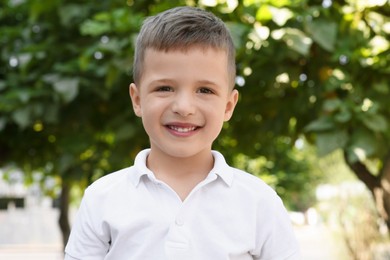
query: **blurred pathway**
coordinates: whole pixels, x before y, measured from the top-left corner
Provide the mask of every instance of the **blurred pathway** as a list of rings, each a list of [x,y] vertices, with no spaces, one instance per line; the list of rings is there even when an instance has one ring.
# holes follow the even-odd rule
[[[7,210],[0,210],[0,260],[56,260],[63,259],[61,240],[61,234],[57,222],[59,211],[51,207],[51,201],[47,199],[38,201],[34,198],[27,198],[25,209],[15,208],[11,204]]]
[[[302,260],[349,260],[346,250],[343,245],[343,242],[337,240],[329,229],[324,226],[301,226],[295,228],[295,232],[298,240],[300,244],[302,253]]]
[[[59,212],[58,209],[51,208],[51,200],[44,200],[38,201],[30,198],[26,202],[26,209],[20,209],[11,207],[6,211],[0,211],[0,260],[58,260],[63,259],[61,240],[61,236],[57,221]],[[341,243],[334,240],[331,232],[324,227],[310,226],[296,227],[296,233],[301,246],[303,260],[330,260],[349,260],[345,256],[343,257],[341,248],[339,248]]]

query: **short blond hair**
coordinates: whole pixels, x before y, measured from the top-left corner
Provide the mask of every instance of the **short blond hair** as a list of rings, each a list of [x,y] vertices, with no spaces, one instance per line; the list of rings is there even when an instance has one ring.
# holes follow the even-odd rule
[[[227,56],[229,80],[233,89],[236,75],[235,50],[231,36],[224,22],[213,14],[199,8],[183,6],[167,10],[154,16],[148,17],[144,22],[138,35],[136,43],[133,67],[133,80],[138,85],[142,76],[142,72],[145,54],[145,51],[149,48],[159,51],[181,50],[185,51],[192,47],[211,48],[225,51]]]

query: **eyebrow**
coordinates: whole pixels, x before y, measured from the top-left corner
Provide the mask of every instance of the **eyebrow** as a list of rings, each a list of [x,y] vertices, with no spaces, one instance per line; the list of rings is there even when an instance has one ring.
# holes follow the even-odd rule
[[[164,79],[159,79],[153,80],[149,82],[149,85],[158,84],[169,84],[176,83],[176,81],[171,79],[167,79],[163,78]]]
[[[201,85],[210,85],[216,86],[220,85],[212,81],[206,80],[201,80],[196,82]]]
[[[149,83],[150,85],[158,83],[159,84],[169,84],[176,83],[178,82],[173,79],[165,78],[161,78],[163,79],[159,79],[153,80]],[[208,85],[217,86],[220,85],[215,82],[208,80],[199,80],[195,82],[200,85]]]

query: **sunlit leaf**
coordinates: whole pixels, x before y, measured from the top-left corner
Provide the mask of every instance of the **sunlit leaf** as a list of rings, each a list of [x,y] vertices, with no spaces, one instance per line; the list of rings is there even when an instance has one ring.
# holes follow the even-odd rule
[[[371,11],[366,14],[367,19],[371,27],[377,34],[381,34],[382,31],[388,34],[390,34],[390,19],[387,15],[387,17],[377,12]]]
[[[348,135],[346,131],[340,130],[341,131],[337,130],[338,131],[324,132],[317,133],[316,138],[316,143],[318,155],[321,157],[326,155],[338,149],[344,148],[344,147],[348,140]]]
[[[104,34],[110,31],[111,29],[111,27],[109,23],[96,21],[92,20],[87,20],[81,25],[80,30],[82,35],[86,35],[97,36]]]
[[[78,92],[78,90],[79,80],[75,78],[64,78],[66,79],[61,79],[53,84],[55,91],[59,93],[63,98],[65,102],[69,102],[73,100],[76,96]]]
[[[332,112],[340,108],[342,104],[341,100],[336,98],[332,99],[328,99],[324,101],[323,106],[323,110],[327,112]]]
[[[293,28],[282,28],[284,29],[274,30],[271,34],[271,36],[275,39],[281,39],[286,43],[289,48],[305,56],[309,54],[309,51],[312,44],[312,40],[308,37],[301,31],[297,29]]]
[[[336,126],[330,117],[321,117],[316,120],[312,122],[305,127],[305,131],[310,132],[326,131],[334,128]]]
[[[284,26],[288,20],[292,18],[294,16],[292,11],[286,8],[272,8],[271,6],[270,11],[272,15],[272,19],[276,24],[280,26]]]
[[[378,36],[374,36],[370,41],[369,44],[371,48],[370,49],[370,55],[375,56],[381,53],[389,50],[390,44],[388,40],[385,37],[377,35]]]
[[[382,6],[389,2],[387,1],[389,0],[353,0],[352,2],[356,5],[359,10],[363,10],[369,8],[378,6]]]
[[[363,123],[370,129],[376,132],[383,132],[387,131],[389,127],[388,122],[385,117],[379,114],[369,114],[367,113],[362,116]]]
[[[313,40],[326,50],[329,51],[333,51],[335,46],[337,31],[337,23],[320,19],[319,19],[306,23],[306,29],[310,35],[311,35]]]
[[[268,21],[272,19],[272,14],[269,6],[267,5],[261,5],[259,9],[257,11],[256,16],[256,20],[261,21],[259,22],[264,22]]]
[[[349,144],[347,148],[348,152],[348,160],[353,163],[353,162],[360,161],[364,161],[371,156],[374,155],[377,150],[377,141],[374,135],[371,133],[367,131],[363,131],[359,130],[361,131],[356,131],[352,136],[349,142]]]
[[[268,0],[271,5],[278,7],[288,6],[289,5],[293,2],[295,1],[293,0]]]

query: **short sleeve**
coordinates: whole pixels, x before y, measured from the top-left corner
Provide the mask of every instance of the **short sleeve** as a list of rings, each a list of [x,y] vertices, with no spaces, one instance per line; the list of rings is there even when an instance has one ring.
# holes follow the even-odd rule
[[[97,260],[104,259],[109,249],[110,237],[108,228],[101,218],[101,214],[99,212],[98,199],[93,197],[87,188],[83,198],[74,223],[71,232],[68,242],[65,249],[65,260],[72,260],[76,259],[89,260]]]
[[[254,259],[281,260],[300,260],[301,256],[299,246],[293,230],[292,224],[288,214],[280,198],[275,193],[274,197],[265,203],[267,208],[261,207],[259,214],[257,229],[257,243],[258,243]]]

